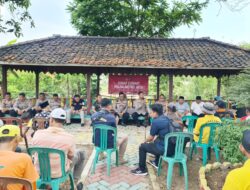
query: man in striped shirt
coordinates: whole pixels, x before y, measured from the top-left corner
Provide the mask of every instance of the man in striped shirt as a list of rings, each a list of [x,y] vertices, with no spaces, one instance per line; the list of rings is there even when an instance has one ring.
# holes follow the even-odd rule
[[[66,156],[65,167],[67,171],[73,168],[73,174],[76,185],[80,177],[83,169],[84,159],[84,150],[75,150],[75,143],[73,135],[69,134],[63,129],[63,125],[66,119],[66,112],[60,108],[56,108],[51,112],[50,119],[50,127],[44,130],[38,130],[35,134],[32,140],[32,146],[39,147],[45,147],[50,148],[59,149],[64,151]],[[50,155],[51,169],[51,178],[57,178],[62,176],[61,168],[61,163],[59,155]],[[38,159],[35,157],[35,164],[38,171],[39,171]],[[77,184],[77,190],[82,189],[82,183]]]

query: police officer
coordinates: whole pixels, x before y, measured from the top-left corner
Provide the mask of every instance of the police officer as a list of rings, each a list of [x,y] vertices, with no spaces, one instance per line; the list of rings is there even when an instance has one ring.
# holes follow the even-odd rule
[[[102,124],[110,126],[116,128],[116,121],[115,117],[111,112],[112,108],[112,104],[110,100],[106,98],[103,98],[101,102],[101,105],[102,109],[98,112],[94,113],[91,118],[92,122],[92,126],[94,126],[98,124]],[[124,155],[126,150],[128,139],[128,137],[124,135],[119,137],[118,138],[117,145],[119,148],[119,162],[120,164],[124,164],[128,162],[124,159]],[[112,131],[108,132],[108,148],[113,148],[114,141],[114,137]],[[100,135],[98,130],[95,130],[95,146],[100,146]]]
[[[20,93],[18,98],[15,103],[14,106],[13,106],[16,113],[16,114],[20,116],[21,115],[26,112],[31,112],[32,106],[31,102],[27,99],[26,100],[26,96],[25,93]]]
[[[14,102],[11,97],[11,93],[7,92],[5,95],[5,98],[2,100],[0,112],[0,117],[4,117],[6,115],[4,114],[9,114],[13,117],[16,117],[17,115],[15,111],[14,110]]]
[[[132,115],[134,121],[137,125],[137,127],[141,127],[139,126],[142,125],[142,121],[140,121],[137,119],[141,116],[145,117],[145,121],[147,121],[148,115],[148,108],[144,97],[144,93],[140,91],[138,94],[139,95],[139,99],[137,99],[134,103],[135,111]]]
[[[58,94],[53,94],[53,100],[52,98],[49,102],[49,107],[51,112],[52,111],[57,108],[60,108],[61,106],[61,102],[59,98]]]
[[[121,123],[123,126],[127,125],[129,118],[129,113],[127,112],[128,106],[128,102],[126,96],[123,92],[120,92],[119,94],[119,98],[117,100],[115,104],[114,109],[119,118],[122,119]]]
[[[32,116],[34,116],[37,114],[35,113],[40,113],[44,111],[44,112],[48,112],[49,111],[48,109],[49,103],[47,99],[46,100],[46,96],[45,93],[41,93],[40,92],[39,97],[36,101],[36,103],[32,110]]]
[[[80,115],[81,123],[82,128],[84,125],[84,110],[87,109],[83,106],[85,106],[84,100],[80,98],[80,95],[75,95],[71,106],[71,109],[70,109],[66,111],[67,115],[66,122],[68,125],[71,123],[71,114],[76,114]]]
[[[94,113],[100,111],[101,109],[101,105],[102,97],[99,93],[96,97],[96,100],[93,105],[93,109],[92,107]]]

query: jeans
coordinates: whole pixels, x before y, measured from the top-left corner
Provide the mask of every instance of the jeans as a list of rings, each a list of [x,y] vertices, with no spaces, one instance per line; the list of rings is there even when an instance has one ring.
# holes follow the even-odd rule
[[[145,117],[145,121],[143,121],[147,123],[148,117],[148,113],[147,113],[143,115],[144,114],[139,114],[136,112],[135,111],[132,115],[132,117],[135,123],[138,124],[142,125],[143,124],[142,121],[137,120],[139,119],[137,118],[141,116]]]
[[[75,152],[73,160],[72,159],[71,169],[73,169],[73,174],[74,180],[77,184],[77,182],[80,178],[84,167],[85,154],[83,150],[76,150],[76,152]]]
[[[159,161],[160,156],[164,154],[164,151],[158,149],[155,143],[144,143],[140,145],[139,150],[139,168],[143,171],[147,170],[146,169],[146,155],[147,153],[151,153],[151,154],[155,155],[155,161],[157,166]],[[175,145],[169,142],[168,147],[167,157],[168,156],[172,156],[174,153],[175,149]]]

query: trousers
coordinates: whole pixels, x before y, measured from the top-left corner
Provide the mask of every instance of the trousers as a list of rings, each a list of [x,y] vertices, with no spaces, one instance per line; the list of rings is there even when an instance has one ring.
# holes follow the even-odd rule
[[[66,123],[71,123],[71,118],[72,112],[69,108],[69,110],[66,110]],[[80,116],[81,124],[84,124],[84,111],[80,111],[80,115],[79,113]]]

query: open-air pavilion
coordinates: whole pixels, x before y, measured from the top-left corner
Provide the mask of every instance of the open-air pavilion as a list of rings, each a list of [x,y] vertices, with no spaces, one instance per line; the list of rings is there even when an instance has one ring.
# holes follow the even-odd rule
[[[169,101],[173,100],[173,78],[178,75],[193,76],[211,76],[217,78],[217,95],[220,95],[221,81],[222,76],[237,74],[244,69],[250,67],[250,51],[240,48],[236,46],[213,40],[208,38],[186,39],[143,38],[123,37],[95,37],[65,36],[55,35],[52,37],[24,42],[13,45],[0,48],[0,64],[2,67],[2,95],[7,91],[7,70],[21,70],[34,72],[36,76],[36,96],[38,96],[39,90],[39,73],[43,72],[70,73],[82,73],[87,75],[87,93],[88,111],[91,106],[91,75],[97,74],[97,92],[99,92],[100,80],[101,73],[108,74],[126,74],[153,75],[157,76],[157,99],[159,95],[160,75],[169,75]]]

